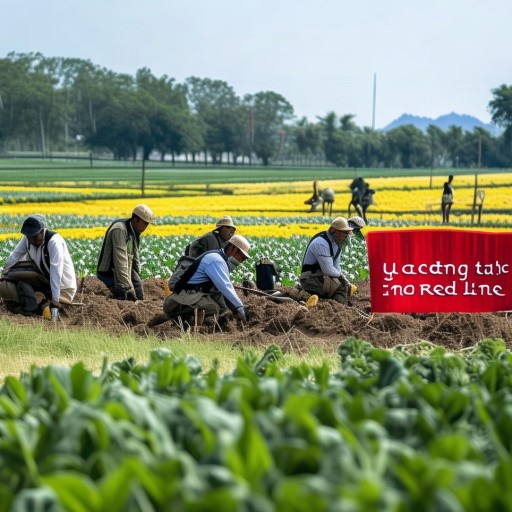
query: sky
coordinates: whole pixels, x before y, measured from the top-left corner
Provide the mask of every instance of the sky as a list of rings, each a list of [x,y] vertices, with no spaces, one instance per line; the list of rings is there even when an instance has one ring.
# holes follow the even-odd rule
[[[0,59],[10,53],[40,52],[47,57],[69,57],[85,59],[116,72],[134,75],[139,68],[148,67],[157,78],[166,75],[180,83],[192,76],[221,80],[231,85],[238,96],[266,91],[279,93],[294,106],[295,116],[312,122],[332,111],[338,115],[353,114],[356,125],[382,128],[405,113],[432,118],[453,112],[471,115],[486,123],[491,121],[488,106],[493,90],[503,84],[512,85],[512,29],[512,0],[155,0],[0,0]]]

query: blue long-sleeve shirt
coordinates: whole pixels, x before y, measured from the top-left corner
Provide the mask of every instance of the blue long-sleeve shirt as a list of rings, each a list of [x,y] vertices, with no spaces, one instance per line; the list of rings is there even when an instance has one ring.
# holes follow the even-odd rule
[[[196,271],[188,281],[188,284],[193,285],[203,283],[210,279],[221,294],[236,308],[244,306],[234,288],[229,277],[229,269],[228,265],[222,256],[219,253],[213,252],[205,255],[200,262]]]

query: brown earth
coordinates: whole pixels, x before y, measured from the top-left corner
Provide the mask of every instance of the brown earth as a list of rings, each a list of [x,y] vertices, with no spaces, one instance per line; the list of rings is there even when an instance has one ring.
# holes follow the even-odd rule
[[[248,324],[244,326],[234,318],[222,318],[219,324],[212,318],[207,318],[202,325],[197,327],[165,319],[162,312],[164,293],[162,280],[149,279],[144,282],[146,299],[137,303],[114,300],[105,286],[94,277],[87,277],[79,281],[79,287],[75,300],[79,305],[63,306],[59,321],[69,328],[100,328],[112,334],[131,332],[138,336],[155,336],[162,339],[177,338],[185,332],[192,333],[202,338],[223,339],[235,344],[263,348],[272,343],[279,345],[286,352],[304,353],[314,346],[321,346],[327,351],[334,351],[341,341],[351,336],[371,342],[375,346],[388,348],[400,344],[414,344],[424,340],[453,350],[459,350],[472,345],[483,338],[503,338],[510,349],[512,345],[512,317],[504,313],[492,314],[379,314],[371,315],[368,283],[362,283],[350,306],[345,306],[329,300],[321,300],[310,310],[303,305],[310,295],[294,288],[277,286],[276,290],[293,299],[281,302],[248,292],[239,291],[249,317]],[[10,312],[7,304],[2,302],[0,306],[0,316],[12,322],[25,324],[47,322],[41,318],[29,318]]]

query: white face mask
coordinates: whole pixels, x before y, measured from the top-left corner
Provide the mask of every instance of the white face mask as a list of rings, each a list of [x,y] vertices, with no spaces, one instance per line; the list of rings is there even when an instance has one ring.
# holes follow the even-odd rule
[[[228,267],[230,272],[234,270],[239,264],[240,266],[240,261],[239,261],[233,256],[229,256],[227,261]]]

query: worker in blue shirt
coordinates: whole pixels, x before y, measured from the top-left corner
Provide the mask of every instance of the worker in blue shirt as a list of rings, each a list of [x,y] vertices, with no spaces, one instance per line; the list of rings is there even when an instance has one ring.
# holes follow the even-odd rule
[[[166,316],[175,319],[179,317],[187,321],[194,320],[199,326],[207,315],[219,317],[231,310],[245,323],[247,319],[244,306],[237,294],[230,279],[229,274],[233,269],[249,257],[250,244],[245,238],[239,235],[233,235],[224,248],[205,252],[185,271],[174,287],[173,293],[165,299],[163,309]]]

